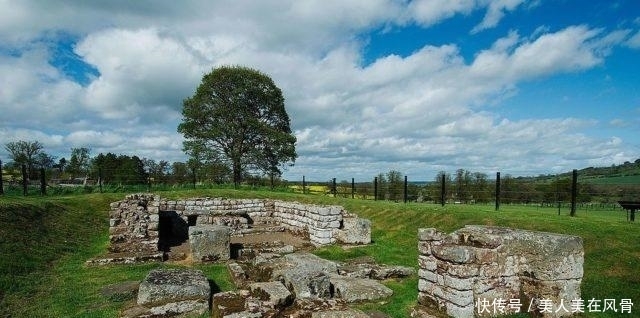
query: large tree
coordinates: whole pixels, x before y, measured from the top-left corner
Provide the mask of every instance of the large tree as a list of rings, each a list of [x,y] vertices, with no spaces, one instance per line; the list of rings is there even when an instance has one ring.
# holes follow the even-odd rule
[[[297,156],[295,149],[296,137],[291,133],[290,120],[284,106],[284,98],[281,91],[268,76],[254,69],[237,66],[224,66],[215,69],[204,76],[194,95],[183,102],[183,119],[177,130],[185,136],[184,149],[187,154],[201,156],[206,152],[207,162],[226,162],[232,167],[234,184],[240,184],[244,170],[259,170],[271,175],[281,173],[279,167],[284,164],[294,162]]]
[[[43,146],[40,142],[36,141],[21,141],[11,142],[5,144],[5,148],[10,154],[11,158],[16,165],[26,165],[29,177],[33,177],[33,167],[36,163],[37,156],[42,152]]]
[[[85,175],[88,171],[90,160],[90,155],[91,149],[84,147],[78,148],[71,148],[71,156],[68,165],[67,171],[74,176],[81,175]]]

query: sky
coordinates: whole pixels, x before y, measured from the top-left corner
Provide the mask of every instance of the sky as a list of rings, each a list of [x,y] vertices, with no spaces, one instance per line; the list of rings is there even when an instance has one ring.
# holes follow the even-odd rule
[[[181,120],[182,100],[193,95],[204,74],[221,65],[240,65],[254,68],[270,76],[283,93],[293,132],[297,137],[295,165],[284,169],[284,179],[324,181],[329,179],[367,181],[383,171],[398,170],[413,180],[433,180],[439,171],[454,172],[460,168],[475,172],[520,176],[558,173],[593,166],[608,166],[640,159],[640,2],[633,0],[590,1],[576,0],[331,0],[225,1],[195,0],[172,1],[0,0],[0,144],[21,140],[38,140],[48,154],[69,158],[71,148],[89,147],[92,155],[109,152],[169,161],[186,161],[177,127]],[[10,161],[7,151],[1,147],[0,161]]]

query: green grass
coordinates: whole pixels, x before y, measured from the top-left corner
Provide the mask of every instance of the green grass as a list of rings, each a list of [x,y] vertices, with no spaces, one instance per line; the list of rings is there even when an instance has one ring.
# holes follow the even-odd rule
[[[586,177],[580,180],[582,182],[591,184],[604,185],[636,185],[640,184],[640,175],[629,175],[625,176],[616,176],[598,177],[594,178]]]
[[[100,295],[100,289],[106,285],[129,280],[141,280],[149,270],[162,264],[126,266],[86,267],[84,262],[105,252],[108,244],[108,204],[123,198],[124,194],[87,194],[55,197],[0,197],[0,250],[4,251],[0,263],[0,316],[25,317],[114,317],[126,304],[111,301]],[[584,239],[585,257],[582,299],[630,299],[640,307],[640,277],[636,272],[640,266],[640,225],[627,222],[623,211],[579,211],[574,218],[568,217],[568,209],[562,209],[560,217],[555,208],[546,208],[503,205],[497,213],[492,205],[448,205],[443,208],[438,205],[357,200],[287,193],[229,189],[158,192],[164,198],[181,198],[201,196],[240,198],[272,198],[319,204],[336,204],[373,221],[372,245],[347,250],[334,246],[318,249],[315,254],[331,259],[340,260],[366,255],[374,257],[378,262],[417,267],[417,228],[435,227],[439,230],[449,232],[469,224],[497,225],[525,229],[578,235]],[[407,279],[384,282],[394,291],[394,296],[386,301],[359,305],[361,309],[383,311],[394,317],[406,317],[411,307],[416,304],[418,278],[414,276]],[[220,290],[233,289],[225,267],[220,265],[201,265],[207,276],[214,281]],[[608,313],[589,313],[587,317],[616,317]]]

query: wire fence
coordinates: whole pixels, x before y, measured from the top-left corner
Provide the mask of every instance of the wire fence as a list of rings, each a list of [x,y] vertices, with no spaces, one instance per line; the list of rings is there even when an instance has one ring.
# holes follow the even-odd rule
[[[428,181],[410,181],[409,176],[397,176],[387,179],[381,176],[367,180],[343,179],[338,182],[336,177],[326,181],[307,181],[304,175],[300,181],[273,180],[266,178],[257,178],[249,179],[239,185],[228,182],[212,182],[191,174],[157,176],[153,177],[143,170],[138,173],[123,173],[116,171],[98,171],[81,178],[71,178],[61,179],[55,174],[41,169],[30,177],[23,166],[20,177],[15,174],[0,176],[0,195],[10,196],[57,195],[92,193],[122,193],[164,191],[194,189],[231,189],[235,188],[296,193],[368,200],[384,200],[398,202],[408,202],[446,204],[474,204],[495,205],[497,210],[500,204],[514,204],[563,209],[580,210],[622,210],[617,201],[640,201],[640,183],[596,183],[585,181],[577,182],[577,176],[574,171],[573,180],[569,177],[551,179],[544,182],[528,179],[500,178],[500,173],[496,174],[496,179],[481,179],[473,182],[447,179],[443,174],[440,180]],[[104,177],[108,174],[112,180]]]

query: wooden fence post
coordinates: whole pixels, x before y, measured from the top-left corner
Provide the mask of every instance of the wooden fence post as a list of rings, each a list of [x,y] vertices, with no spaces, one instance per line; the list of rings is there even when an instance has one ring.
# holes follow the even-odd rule
[[[103,176],[102,172],[102,168],[99,168],[98,173],[98,178],[99,192],[101,193],[103,192],[102,185],[102,180]]]
[[[374,177],[374,201],[378,200],[377,199],[378,185],[378,178],[376,177]]]
[[[559,216],[561,211],[561,206],[559,196],[559,181],[557,173],[556,175],[556,202],[557,206],[558,214]]]
[[[501,183],[500,176],[500,172],[497,172],[496,175],[496,183],[495,187],[496,191],[495,196],[495,210],[498,211],[500,206],[500,191],[501,191],[500,187]]]
[[[302,188],[303,194],[306,194],[306,182],[305,177],[303,174],[302,183]]]
[[[441,206],[445,207],[444,206],[445,204],[446,188],[446,174],[444,173],[442,174],[441,183]]]
[[[26,196],[27,196],[28,190],[28,180],[27,176],[26,165],[22,164],[21,169],[22,175],[23,191],[23,195]]]
[[[572,173],[572,182],[571,203],[571,209],[570,216],[574,217],[576,212],[576,208],[577,190],[577,171],[575,168]]]
[[[0,195],[3,195],[4,193],[3,183],[2,166],[2,162],[0,159]]]
[[[196,175],[196,168],[194,168],[196,167],[192,168],[192,177],[193,189],[196,189],[196,182],[197,184]]]
[[[407,203],[408,197],[408,192],[407,194],[408,188],[408,180],[406,174],[404,177],[404,194],[403,198],[404,203]]]
[[[352,199],[356,198],[355,197],[355,183],[354,178],[352,178],[351,183],[351,191]]]
[[[333,195],[333,197],[336,197],[337,193],[336,180],[336,178],[333,178],[332,180],[332,184],[331,191]]]
[[[45,170],[44,168],[40,168],[40,191],[42,196],[46,195],[46,179]]]

